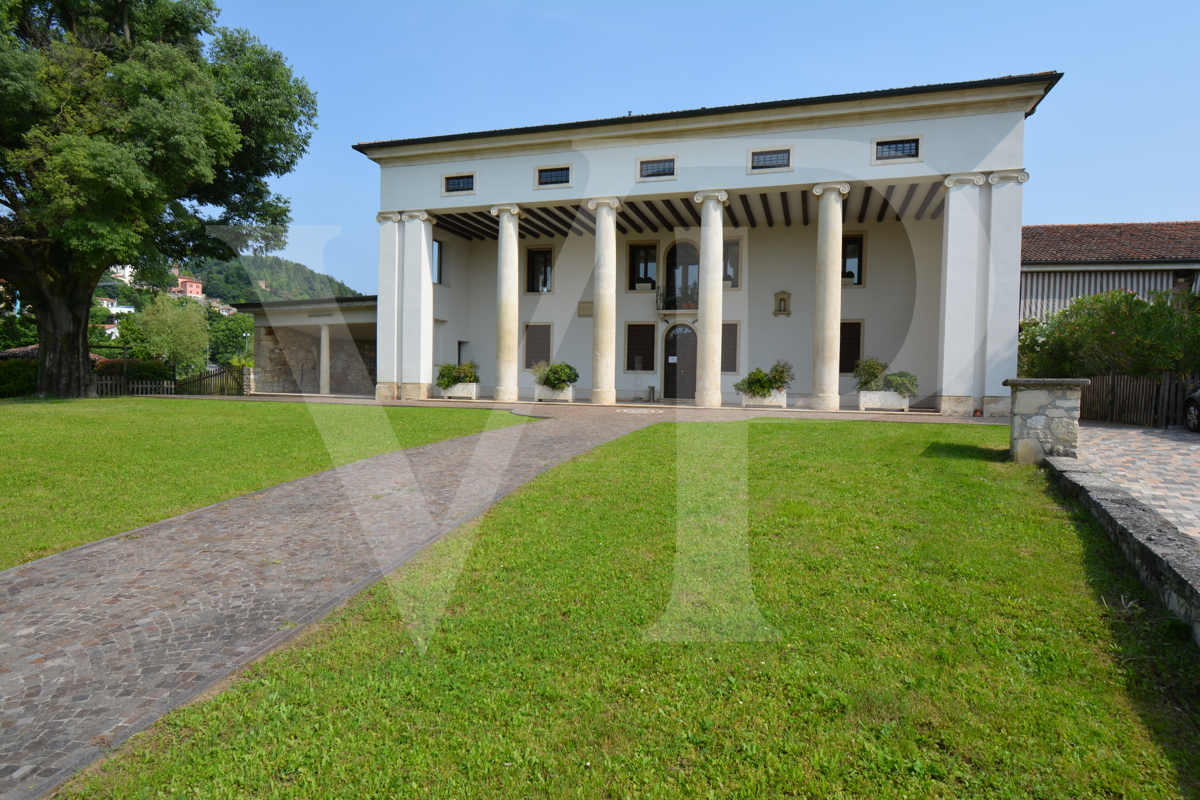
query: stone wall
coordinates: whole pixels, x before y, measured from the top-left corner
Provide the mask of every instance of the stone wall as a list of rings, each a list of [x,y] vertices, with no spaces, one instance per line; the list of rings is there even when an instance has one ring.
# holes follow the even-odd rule
[[[1020,463],[1042,463],[1046,456],[1075,457],[1078,438],[1078,426],[1081,388],[1091,382],[1087,379],[1036,379],[1018,378],[1004,381],[1004,385],[1011,387],[1011,413],[1010,458]]]
[[[260,393],[319,393],[319,373],[320,339],[293,328],[281,327],[256,327],[255,350],[254,391]],[[330,343],[330,391],[334,394],[374,395],[376,375],[376,344],[374,340],[333,339]]]

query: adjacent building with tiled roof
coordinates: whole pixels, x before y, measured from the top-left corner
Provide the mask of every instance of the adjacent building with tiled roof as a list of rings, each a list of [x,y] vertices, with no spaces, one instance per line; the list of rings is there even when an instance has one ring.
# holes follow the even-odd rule
[[[1128,289],[1149,300],[1153,292],[1194,287],[1200,266],[1200,221],[1024,226],[1022,234],[1021,318],[1044,318],[1080,297],[1118,289]]]

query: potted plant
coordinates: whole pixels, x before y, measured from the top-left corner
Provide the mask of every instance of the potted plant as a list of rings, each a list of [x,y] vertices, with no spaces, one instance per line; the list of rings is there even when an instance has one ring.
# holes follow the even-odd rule
[[[853,374],[856,380],[856,389],[858,393],[858,405],[860,412],[869,408],[878,409],[908,411],[910,398],[916,398],[918,386],[916,376],[906,372],[887,373],[888,364],[878,359],[868,356],[857,361]]]
[[[479,378],[478,365],[472,361],[468,361],[461,364],[443,364],[439,369],[436,382],[443,398],[457,398],[474,400],[478,399],[478,390]]]
[[[552,363],[540,362],[531,367],[535,380],[535,401],[558,401],[573,402],[573,385],[579,378],[578,372],[570,365],[564,362]]]
[[[795,377],[792,365],[785,360],[777,360],[767,373],[757,367],[740,381],[734,384],[734,389],[742,395],[742,406],[776,406],[787,408],[787,390]]]

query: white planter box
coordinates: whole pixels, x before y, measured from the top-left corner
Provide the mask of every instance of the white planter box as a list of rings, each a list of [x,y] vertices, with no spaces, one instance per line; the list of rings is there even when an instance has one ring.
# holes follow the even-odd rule
[[[449,388],[441,389],[441,395],[443,399],[450,399],[454,398],[476,400],[478,399],[478,383],[459,383]]]
[[[766,397],[754,397],[743,394],[741,395],[742,407],[767,406],[778,406],[782,408],[787,408],[787,394],[786,390],[774,390],[770,396]]]
[[[732,289],[733,284],[731,280],[724,280],[723,283],[723,288],[726,289]]]
[[[640,291],[650,291],[654,289],[653,284],[646,282],[647,283],[635,282],[635,290]]]
[[[858,393],[858,409],[861,411],[869,409],[878,409],[908,411],[909,405],[909,398],[892,391],[866,391]]]
[[[564,390],[554,390],[535,383],[535,401],[555,401],[573,403],[573,385],[568,385]]]

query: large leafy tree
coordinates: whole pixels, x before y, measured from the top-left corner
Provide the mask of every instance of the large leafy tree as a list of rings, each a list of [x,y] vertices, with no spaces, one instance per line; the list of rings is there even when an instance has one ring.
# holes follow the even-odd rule
[[[0,0],[0,274],[36,312],[43,365],[38,394],[72,398],[94,394],[86,351],[89,309],[94,288],[109,266],[133,263],[139,281],[162,283],[169,263],[204,257],[227,259],[250,238],[262,245],[279,245],[289,219],[287,200],[271,192],[268,179],[289,172],[305,151],[315,124],[315,96],[280,55],[244,31],[216,28],[217,8],[208,0]],[[240,240],[209,235],[212,226],[239,234]]]

